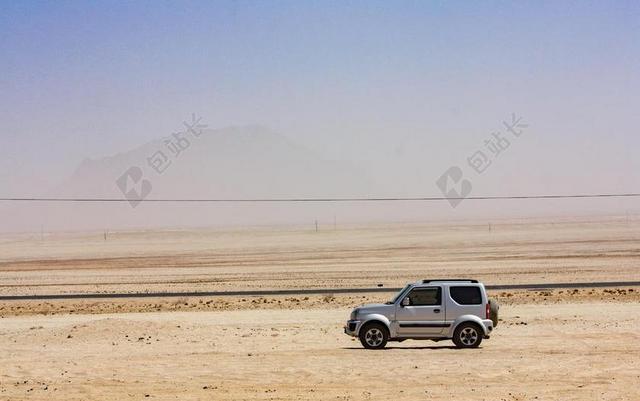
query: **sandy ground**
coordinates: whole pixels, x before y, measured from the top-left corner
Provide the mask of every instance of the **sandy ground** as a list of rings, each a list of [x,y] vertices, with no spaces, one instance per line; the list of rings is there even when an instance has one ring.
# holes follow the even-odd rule
[[[416,224],[343,227],[316,231],[296,228],[266,228],[239,230],[176,230],[109,233],[105,242],[103,233],[75,233],[36,235],[0,235],[0,295],[99,292],[182,291],[210,291],[268,289],[358,287],[398,287],[421,278],[446,277],[474,277],[488,284],[640,280],[640,221],[609,218],[598,220],[505,221],[489,224]]]
[[[450,342],[411,341],[392,343],[389,349],[381,351],[364,351],[359,343],[340,333],[343,322],[348,316],[349,309],[248,310],[211,312],[175,312],[97,315],[8,317],[0,320],[0,398],[14,400],[87,400],[164,399],[269,400],[318,399],[329,400],[390,399],[543,400],[638,400],[640,396],[640,333],[640,303],[520,304],[502,308],[503,319],[492,337],[475,350],[453,350]]]
[[[496,291],[489,294],[501,302],[501,321],[491,338],[475,350],[455,350],[449,342],[393,342],[386,351],[368,351],[341,332],[352,306],[389,299],[392,293],[259,297],[212,297],[0,302],[0,400],[308,400],[417,400],[640,400],[640,287],[540,291]],[[0,236],[0,295],[54,294],[96,292],[183,291],[359,287],[398,287],[416,279],[448,276],[477,278],[488,284],[640,280],[640,223],[623,219],[586,220],[566,219],[559,221],[513,221],[488,224],[385,225],[314,231],[292,228],[131,232],[109,233],[106,242],[102,233],[77,233]]]

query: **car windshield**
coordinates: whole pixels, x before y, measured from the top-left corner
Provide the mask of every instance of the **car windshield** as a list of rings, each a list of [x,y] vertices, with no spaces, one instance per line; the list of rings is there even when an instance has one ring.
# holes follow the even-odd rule
[[[408,284],[398,292],[391,301],[387,302],[387,304],[393,304],[397,302],[400,296],[404,293],[406,289],[412,285],[410,284]]]

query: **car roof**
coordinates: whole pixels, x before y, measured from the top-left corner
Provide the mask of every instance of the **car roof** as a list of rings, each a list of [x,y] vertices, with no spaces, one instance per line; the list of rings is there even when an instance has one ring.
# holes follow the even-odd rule
[[[478,280],[470,279],[426,279],[418,282],[418,284],[442,283],[454,283],[458,284],[462,283],[477,284],[479,283]]]
[[[479,287],[484,288],[484,285],[476,280],[421,280],[410,285],[413,287],[425,287],[439,285],[450,287],[451,286],[460,286]]]

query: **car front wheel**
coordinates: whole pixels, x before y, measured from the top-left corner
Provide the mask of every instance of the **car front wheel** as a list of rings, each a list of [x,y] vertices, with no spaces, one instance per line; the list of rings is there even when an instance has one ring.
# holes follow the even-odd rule
[[[359,338],[363,346],[368,349],[379,349],[384,348],[388,340],[388,332],[387,327],[380,323],[369,323],[364,326],[360,331]]]

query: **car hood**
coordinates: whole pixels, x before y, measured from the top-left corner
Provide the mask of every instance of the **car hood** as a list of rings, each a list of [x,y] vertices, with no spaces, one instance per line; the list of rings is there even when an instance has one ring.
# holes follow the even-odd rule
[[[357,308],[358,312],[362,314],[364,313],[368,314],[375,313],[387,314],[386,313],[394,309],[394,305],[384,304],[366,304]]]

